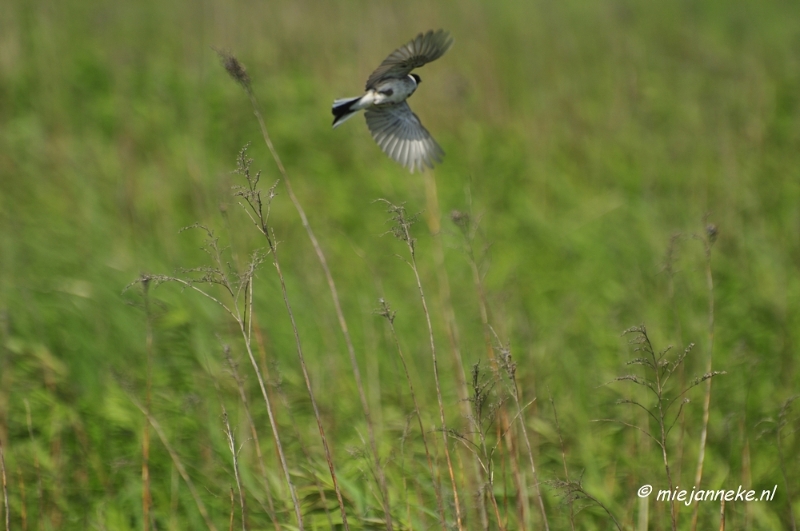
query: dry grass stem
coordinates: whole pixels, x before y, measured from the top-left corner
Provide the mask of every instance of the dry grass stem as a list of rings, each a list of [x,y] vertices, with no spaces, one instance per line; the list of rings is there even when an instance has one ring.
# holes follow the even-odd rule
[[[324,253],[309,222],[304,209],[293,191],[290,180],[283,164],[271,140],[267,127],[251,85],[251,81],[243,65],[231,54],[218,51],[224,66],[229,75],[243,87],[249,99],[255,116],[259,124],[263,139],[270,152],[282,178],[288,194],[298,214],[311,242],[324,273],[331,295],[340,328],[344,338],[367,426],[373,456],[378,476],[379,485],[382,492],[384,512],[388,531],[392,531],[393,527],[389,503],[388,489],[375,438],[374,428],[356,357],[355,351],[341,304],[336,286]]]
[[[278,247],[274,235],[268,223],[271,201],[275,197],[274,186],[268,190],[268,196],[266,202],[262,199],[260,190],[258,186],[260,172],[253,175],[250,171],[251,159],[246,157],[246,146],[239,154],[236,172],[245,177],[248,187],[240,187],[236,195],[242,198],[247,205],[241,204],[248,213],[258,229],[266,239],[280,283],[283,302],[290,320],[295,342],[296,351],[306,387],[310,399],[331,477],[339,505],[344,529],[349,530],[346,511],[336,475],[335,468],[329,446],[308,372],[299,332],[288,296],[288,292],[278,257]]]
[[[0,473],[2,476],[2,485],[3,493],[4,511],[5,527],[6,531],[10,531],[10,509],[8,495],[7,478],[4,451],[2,441],[0,441]]]
[[[540,512],[545,531],[549,531],[549,525],[540,486],[532,448],[525,423],[523,419],[523,412],[527,406],[523,407],[521,403],[519,389],[516,378],[516,364],[513,360],[509,345],[503,345],[493,328],[490,328],[492,333],[499,345],[499,364],[509,379],[512,397],[516,405],[517,413],[509,426],[517,419],[520,418],[521,432],[525,442],[532,474],[536,494]]]

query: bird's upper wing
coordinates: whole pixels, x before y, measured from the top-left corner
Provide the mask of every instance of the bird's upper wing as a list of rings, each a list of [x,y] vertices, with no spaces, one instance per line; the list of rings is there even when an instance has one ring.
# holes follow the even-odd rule
[[[412,172],[416,169],[422,170],[423,166],[433,168],[434,162],[441,162],[444,152],[423,126],[405,101],[399,103],[368,108],[365,113],[367,124],[374,139],[386,154]]]
[[[390,54],[370,76],[366,84],[366,89],[370,90],[380,81],[390,78],[402,78],[408,75],[413,69],[424,65],[439,58],[449,49],[453,42],[449,33],[441,29],[435,32],[431,29],[426,34],[421,33],[415,38]]]

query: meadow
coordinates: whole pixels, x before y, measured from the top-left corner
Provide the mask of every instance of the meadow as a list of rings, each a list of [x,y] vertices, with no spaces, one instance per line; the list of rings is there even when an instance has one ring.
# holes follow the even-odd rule
[[[0,16],[0,414],[1,530],[168,529],[620,530],[797,529],[800,509],[800,139],[800,4],[784,0],[551,2],[296,1],[104,2],[97,0],[7,0]],[[424,81],[409,103],[447,155],[433,171],[411,174],[382,154],[359,116],[332,131],[330,105],[335,98],[358,95],[370,73],[391,51],[424,30],[448,29],[456,41],[446,56],[418,70]],[[740,490],[775,493],[769,500],[658,501],[657,492]]]

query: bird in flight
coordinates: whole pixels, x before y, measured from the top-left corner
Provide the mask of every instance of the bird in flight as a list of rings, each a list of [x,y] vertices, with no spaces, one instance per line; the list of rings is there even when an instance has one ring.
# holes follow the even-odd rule
[[[415,92],[422,79],[411,71],[439,58],[451,47],[453,41],[449,33],[440,29],[419,34],[413,39],[390,54],[369,77],[366,83],[366,93],[362,96],[335,100],[331,109],[334,116],[333,127],[336,128],[364,108],[367,125],[374,139],[386,154],[412,172],[425,166],[433,168],[434,162],[440,163],[444,152],[421,123],[417,116],[411,110],[406,100]]]

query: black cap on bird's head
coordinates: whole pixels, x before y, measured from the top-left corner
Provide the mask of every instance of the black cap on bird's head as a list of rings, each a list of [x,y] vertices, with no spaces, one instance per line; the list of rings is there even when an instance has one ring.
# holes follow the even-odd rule
[[[421,79],[419,75],[413,73],[409,75],[415,80],[415,81],[418,85],[421,81]]]

